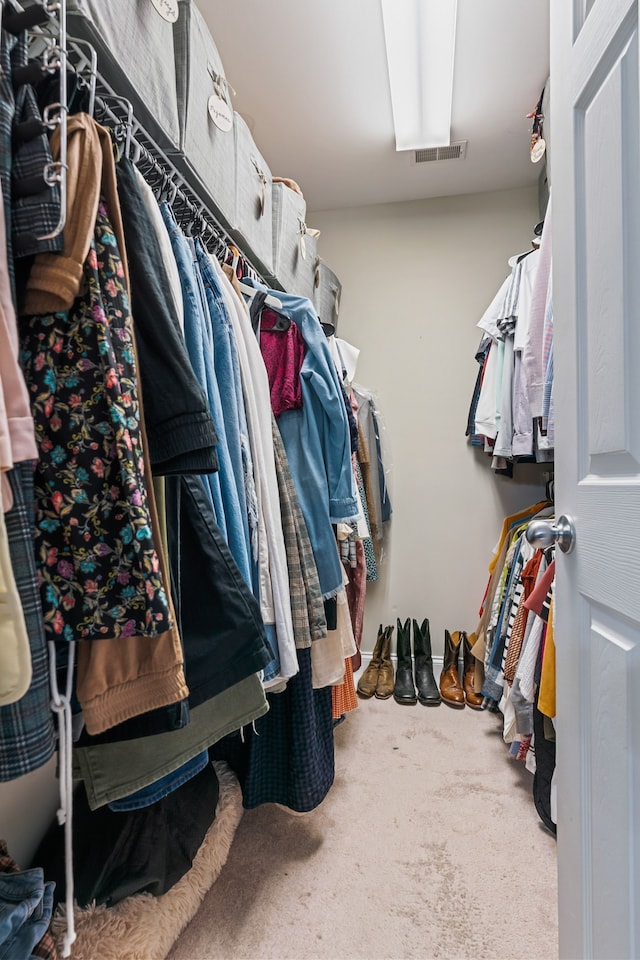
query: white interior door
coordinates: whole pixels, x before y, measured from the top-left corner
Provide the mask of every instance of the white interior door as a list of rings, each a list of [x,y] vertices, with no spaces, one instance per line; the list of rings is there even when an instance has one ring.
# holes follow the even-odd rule
[[[558,551],[556,614],[558,701],[558,829],[560,952],[562,958],[624,958],[640,956],[640,181],[638,0],[552,0],[552,74],[553,210],[557,512],[574,516],[577,536],[575,552],[565,557]]]

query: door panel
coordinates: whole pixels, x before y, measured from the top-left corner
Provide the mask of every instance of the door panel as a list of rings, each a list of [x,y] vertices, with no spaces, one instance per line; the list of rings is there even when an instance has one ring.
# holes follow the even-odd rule
[[[574,516],[577,539],[575,552],[567,556],[558,552],[556,595],[559,915],[561,957],[636,958],[640,950],[640,843],[634,822],[640,809],[640,309],[640,121],[637,0],[577,0],[573,3],[552,3],[552,139],[554,144],[553,245],[557,512]]]

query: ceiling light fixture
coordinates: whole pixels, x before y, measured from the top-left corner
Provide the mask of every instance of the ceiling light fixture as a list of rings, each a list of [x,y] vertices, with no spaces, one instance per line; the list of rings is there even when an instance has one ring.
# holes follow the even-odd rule
[[[397,151],[411,150],[450,145],[450,135],[456,26],[457,0],[381,0]]]

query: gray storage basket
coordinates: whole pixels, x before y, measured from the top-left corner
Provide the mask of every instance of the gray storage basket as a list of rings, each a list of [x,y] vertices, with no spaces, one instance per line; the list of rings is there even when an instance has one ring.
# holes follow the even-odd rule
[[[131,101],[136,116],[162,148],[172,150],[179,146],[178,104],[176,91],[173,24],[167,21],[159,14],[150,0],[67,0],[67,17],[69,34],[90,42],[97,52],[99,71],[117,94]]]
[[[236,157],[236,188],[235,221],[231,232],[244,251],[260,271],[270,276],[273,272],[272,186],[272,177],[268,166],[257,147],[243,118],[236,113],[234,120],[235,151]]]
[[[313,301],[319,318],[325,329],[329,334],[337,332],[342,286],[337,276],[322,260],[318,259],[315,272]]]
[[[176,164],[194,188],[214,209],[227,229],[233,228],[236,217],[235,137],[233,129],[225,132],[215,125],[209,114],[209,100],[212,95],[218,95],[230,105],[230,96],[220,55],[202,15],[191,0],[179,0],[180,15],[174,27],[177,92],[180,127],[180,155],[175,157]]]
[[[285,291],[297,295],[313,299],[315,271],[317,259],[317,239],[306,231],[306,204],[303,197],[283,183],[273,183],[273,228],[274,274]]]

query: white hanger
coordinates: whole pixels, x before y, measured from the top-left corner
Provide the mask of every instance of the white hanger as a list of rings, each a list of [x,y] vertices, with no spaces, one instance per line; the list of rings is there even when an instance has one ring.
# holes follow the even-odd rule
[[[283,306],[282,301],[276,297],[270,294],[268,294],[265,300],[265,305],[275,310],[282,310]],[[240,282],[239,284],[242,294],[252,299],[258,291],[259,288]]]

